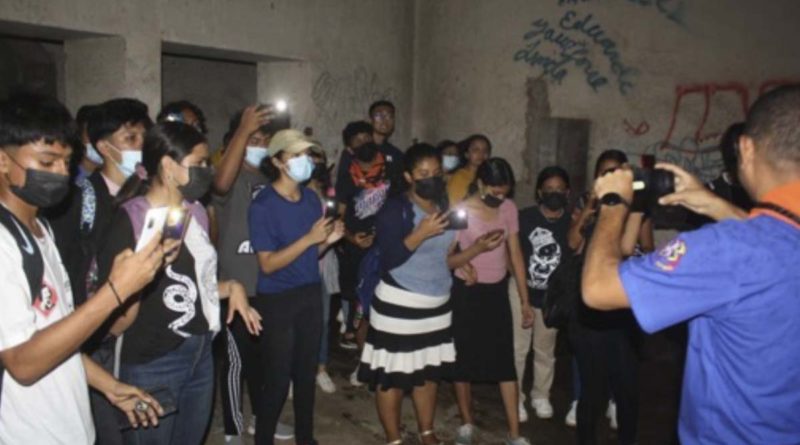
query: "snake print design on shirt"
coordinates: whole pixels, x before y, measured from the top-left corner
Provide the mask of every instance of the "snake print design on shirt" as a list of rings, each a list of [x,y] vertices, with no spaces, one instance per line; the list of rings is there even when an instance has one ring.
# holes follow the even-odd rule
[[[165,271],[167,276],[171,279],[180,283],[168,286],[163,293],[163,300],[166,307],[171,310],[183,314],[181,317],[171,322],[168,326],[174,333],[182,337],[187,338],[192,335],[181,330],[185,326],[195,317],[196,313],[195,303],[198,297],[198,293],[196,285],[188,276],[174,272],[170,264]]]

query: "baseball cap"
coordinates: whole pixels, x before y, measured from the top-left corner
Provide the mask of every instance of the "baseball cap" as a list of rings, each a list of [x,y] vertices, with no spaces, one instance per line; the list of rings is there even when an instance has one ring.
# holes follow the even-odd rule
[[[273,135],[268,148],[269,156],[275,156],[279,151],[284,151],[290,154],[296,154],[310,148],[319,150],[320,148],[317,144],[300,131],[295,129],[285,129],[277,132]]]

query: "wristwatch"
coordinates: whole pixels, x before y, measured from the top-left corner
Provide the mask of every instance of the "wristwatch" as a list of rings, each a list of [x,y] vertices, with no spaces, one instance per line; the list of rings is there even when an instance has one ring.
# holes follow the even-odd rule
[[[621,204],[630,209],[630,204],[623,199],[619,194],[615,193],[607,193],[600,198],[600,205],[613,206],[619,205]]]

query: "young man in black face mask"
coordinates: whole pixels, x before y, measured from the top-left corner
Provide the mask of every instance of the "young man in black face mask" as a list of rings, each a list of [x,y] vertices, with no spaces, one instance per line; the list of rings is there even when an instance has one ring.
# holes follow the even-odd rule
[[[0,279],[3,284],[3,309],[0,314],[0,443],[95,443],[95,429],[90,408],[87,384],[101,393],[116,407],[123,410],[134,425],[157,424],[158,403],[139,389],[119,382],[90,358],[79,352],[79,348],[100,325],[131,296],[151,281],[163,261],[163,251],[156,238],[137,254],[127,250],[116,257],[108,280],[101,284],[92,300],[75,310],[69,279],[48,225],[37,217],[38,210],[60,203],[69,190],[68,165],[77,136],[69,112],[57,101],[34,97],[19,97],[0,105]]]
[[[532,347],[533,352],[534,380],[531,395],[531,405],[535,410],[537,417],[545,419],[553,417],[553,409],[549,399],[555,368],[555,358],[554,354],[557,330],[544,325],[542,311],[543,300],[550,280],[562,260],[572,253],[568,245],[567,238],[571,217],[567,209],[570,186],[569,176],[563,168],[556,166],[543,168],[537,179],[537,192],[538,204],[519,211],[519,231],[520,243],[526,263],[529,294],[535,315],[533,328],[523,329],[520,323],[515,323],[515,362],[520,391],[522,387],[522,381],[527,354]],[[525,406],[525,395],[520,393],[519,412],[521,422],[527,420],[528,416]],[[519,302],[516,293],[516,285],[509,286],[512,302]],[[513,303],[512,308],[518,310]]]
[[[340,264],[340,285],[343,298],[351,302],[356,302],[356,287],[358,283],[358,271],[361,260],[374,241],[374,217],[384,204],[390,192],[394,192],[402,185],[402,160],[390,154],[373,142],[373,126],[366,122],[359,121],[349,123],[343,131],[343,140],[348,156],[343,153],[342,162],[347,162],[340,165],[336,185],[336,198],[339,204],[339,214],[344,216],[346,234],[345,241],[336,246]],[[341,346],[352,350],[358,346],[346,337]],[[348,329],[352,328],[353,311],[351,311]],[[358,332],[366,334],[366,327],[361,327]],[[358,384],[353,377],[351,383]],[[364,341],[359,337],[359,344]]]

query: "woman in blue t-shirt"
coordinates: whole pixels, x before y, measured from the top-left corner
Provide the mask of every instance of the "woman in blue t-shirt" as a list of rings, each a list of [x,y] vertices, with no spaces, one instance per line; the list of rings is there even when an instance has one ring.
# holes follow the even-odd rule
[[[262,167],[271,184],[260,192],[251,204],[249,215],[250,237],[253,249],[257,253],[260,269],[258,273],[257,296],[252,302],[263,318],[264,329],[260,343],[262,350],[264,377],[260,403],[257,408],[256,444],[272,444],[276,426],[292,382],[295,413],[295,436],[297,445],[315,444],[313,437],[313,415],[315,383],[322,325],[321,279],[318,256],[342,237],[344,230],[342,224],[323,217],[321,202],[314,192],[301,185],[311,177],[314,165],[307,151],[316,145],[297,130],[281,130],[274,135],[269,146],[270,161],[262,163]]]

